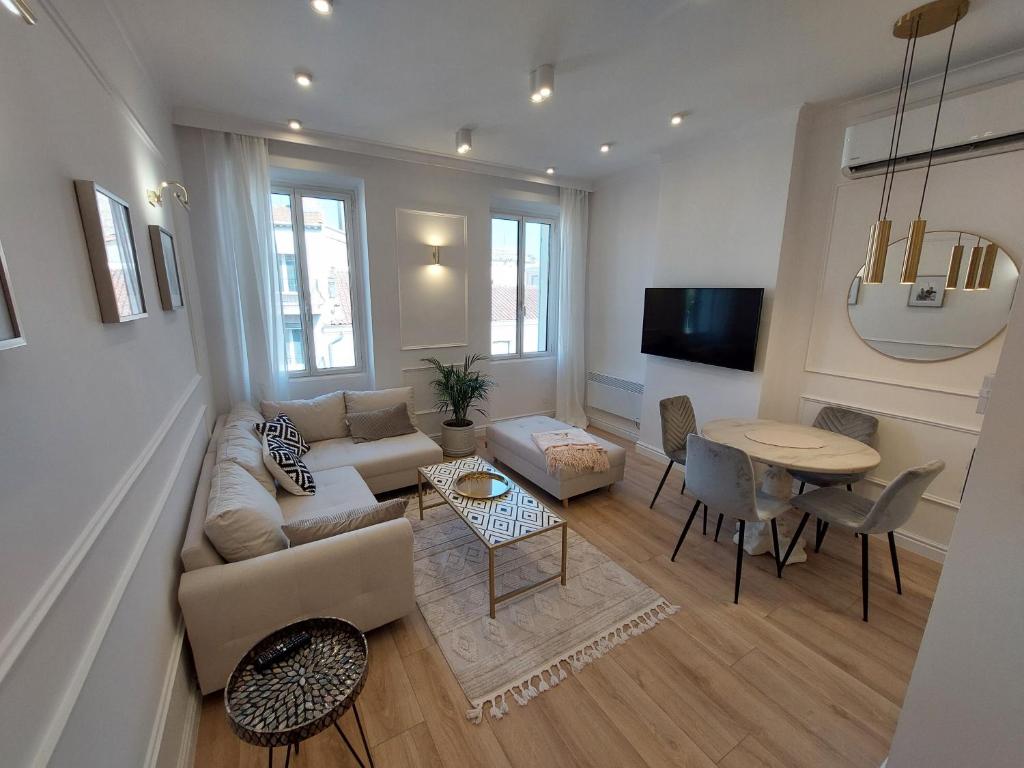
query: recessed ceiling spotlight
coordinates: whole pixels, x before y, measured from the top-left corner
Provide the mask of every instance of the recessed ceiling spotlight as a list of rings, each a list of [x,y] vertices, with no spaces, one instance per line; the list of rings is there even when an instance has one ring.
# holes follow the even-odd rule
[[[677,126],[681,125],[684,119],[685,115],[683,112],[679,112],[672,115],[670,119],[670,124],[673,126]]]
[[[456,131],[456,149],[459,154],[466,154],[472,150],[472,134],[470,129],[466,128],[463,128]]]
[[[605,154],[609,153],[612,147],[612,143],[602,143],[599,149],[601,153]]]
[[[309,71],[299,71],[295,73],[295,82],[302,87],[306,88],[310,87],[313,81],[313,76]]]
[[[540,103],[546,101],[553,95],[554,83],[554,67],[550,64],[546,64],[538,67],[531,72],[531,94],[530,98],[533,103]]]
[[[29,25],[36,25],[36,18],[33,12],[25,0],[0,0],[0,3],[13,14],[20,17]]]
[[[303,127],[302,122],[297,119],[293,118],[288,121],[288,126],[291,130],[296,131],[301,131]]]
[[[322,16],[330,16],[333,10],[333,0],[311,0],[310,4],[313,11]]]
[[[554,175],[556,171],[556,167],[547,167],[545,171],[547,175]]]

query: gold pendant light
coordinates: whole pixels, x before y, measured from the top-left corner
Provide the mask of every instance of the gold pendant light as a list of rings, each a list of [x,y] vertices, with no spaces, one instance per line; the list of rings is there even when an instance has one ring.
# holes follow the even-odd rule
[[[972,248],[971,255],[969,261],[967,274],[964,287],[964,291],[972,291],[976,290],[978,278],[980,272],[984,254],[984,250],[980,244],[980,237],[977,245]]]
[[[951,14],[952,27],[937,108],[917,218],[910,225],[900,282],[906,284],[916,283],[927,223],[923,216],[923,208],[928,185],[950,64],[953,45],[959,19],[967,12],[968,4],[966,0],[954,2],[942,0],[921,7],[915,35],[919,35],[926,18],[940,14]],[[938,19],[928,18],[928,29],[940,30],[943,20],[949,23],[949,15]],[[898,22],[893,34],[897,34]]]
[[[990,243],[985,248],[977,283],[977,290],[989,290],[991,286],[998,249],[998,246],[994,243]]]
[[[879,220],[871,227],[863,280],[864,284],[879,284],[883,283],[887,251],[892,225],[891,220]]]
[[[946,290],[955,290],[958,285],[960,270],[964,251],[964,247],[961,243],[962,233],[958,237],[958,243],[952,247],[947,273]]]

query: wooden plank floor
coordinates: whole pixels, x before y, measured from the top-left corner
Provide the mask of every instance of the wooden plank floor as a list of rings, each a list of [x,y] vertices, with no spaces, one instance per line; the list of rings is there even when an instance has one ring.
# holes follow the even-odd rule
[[[823,552],[789,568],[778,581],[770,557],[745,557],[740,605],[731,604],[736,549],[724,532],[719,543],[701,535],[699,517],[675,564],[668,559],[693,499],[681,495],[675,474],[652,512],[647,505],[664,468],[612,435],[601,435],[628,447],[626,478],[613,489],[578,498],[565,513],[551,497],[523,482],[567,518],[572,528],[683,609],[656,629],[630,641],[522,708],[512,702],[509,717],[475,726],[464,719],[467,701],[418,611],[370,634],[371,669],[359,705],[377,767],[644,766],[818,768],[825,766],[878,768],[887,753],[938,579],[939,565],[912,553],[900,551],[904,595],[896,595],[884,538],[872,539],[871,623],[860,621],[860,548],[854,537],[830,533]],[[225,720],[221,693],[204,699],[195,764],[198,768],[266,766],[267,754],[234,738]],[[356,766],[332,730],[304,743],[296,766]],[[341,722],[350,738],[358,738],[351,712]]]

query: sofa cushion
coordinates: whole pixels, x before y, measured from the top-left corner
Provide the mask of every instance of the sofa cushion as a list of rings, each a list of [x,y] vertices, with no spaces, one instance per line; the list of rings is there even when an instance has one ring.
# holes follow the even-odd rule
[[[234,405],[224,419],[224,425],[225,427],[241,424],[251,430],[257,424],[262,423],[264,419],[259,412],[248,402],[241,402]]]
[[[357,444],[350,438],[325,441],[314,444],[304,458],[307,467],[315,473],[319,470],[332,467],[353,466],[364,479],[436,463],[441,460],[440,446],[421,432],[417,431],[410,434]]]
[[[184,571],[189,571],[222,564],[226,561],[221,557],[205,534],[203,527],[205,522],[213,472],[216,462],[215,452],[208,451],[203,462],[181,551],[181,560]]]
[[[340,391],[323,395],[315,398],[285,401],[261,401],[260,409],[264,418],[270,420],[282,413],[287,415],[305,439],[310,442],[346,437],[350,434],[345,419],[345,393]]]
[[[345,406],[348,414],[376,410],[402,403],[406,403],[410,420],[414,426],[417,426],[413,395],[413,388],[412,386],[370,391],[353,391],[345,392]]]
[[[317,493],[313,496],[296,496],[286,493],[280,493],[277,499],[284,521],[288,522],[306,517],[313,517],[376,504],[376,499],[365,482],[353,467],[337,467],[313,472],[317,486]]]
[[[407,404],[399,403],[392,406],[369,411],[348,414],[347,420],[351,433],[352,440],[356,443],[360,443],[409,434],[415,431],[415,427],[411,424]]]
[[[316,484],[312,474],[300,458],[293,453],[284,442],[276,438],[270,437],[265,437],[262,444],[263,454],[263,460],[267,468],[273,476],[280,484],[282,489],[291,494],[303,496],[314,495],[316,491]]]
[[[532,438],[533,433],[568,429],[569,425],[546,416],[531,416],[489,424],[487,428],[487,440],[496,444],[543,471],[547,472],[546,458]],[[595,436],[599,444],[607,450],[610,467],[614,468],[624,465],[626,453],[622,447]],[[584,471],[560,469],[556,476],[560,481],[591,474],[589,470]]]
[[[278,502],[249,473],[233,462],[224,462],[214,467],[204,531],[220,555],[229,562],[244,560],[288,548],[288,540],[280,529],[284,521]]]
[[[295,426],[287,415],[280,413],[273,419],[256,425],[255,429],[260,438],[272,437],[281,441],[287,448],[300,457],[309,451],[310,446],[301,433]]]
[[[225,422],[217,445],[216,462],[232,461],[247,471],[273,496],[276,492],[275,479],[264,463],[261,441],[254,432],[252,423],[244,421],[237,421],[230,423]]]
[[[283,530],[293,546],[316,541],[403,517],[406,511],[407,501],[403,498],[397,498],[389,501],[310,517],[303,517],[286,523]]]

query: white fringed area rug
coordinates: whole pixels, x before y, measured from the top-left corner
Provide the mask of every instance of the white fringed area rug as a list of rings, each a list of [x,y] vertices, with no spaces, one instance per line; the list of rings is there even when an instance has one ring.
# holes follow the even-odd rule
[[[632,637],[646,631],[677,610],[658,593],[619,566],[572,529],[568,534],[568,570],[566,587],[556,581],[498,605],[494,621],[488,615],[487,549],[448,505],[428,509],[420,522],[416,497],[411,498],[406,513],[414,528],[415,597],[425,620],[471,704],[466,717],[479,724],[486,713],[497,720],[509,712],[510,700],[521,706]],[[496,591],[501,595],[560,572],[561,536],[557,530],[499,549],[496,560]],[[441,498],[431,492],[424,504],[436,504]]]

